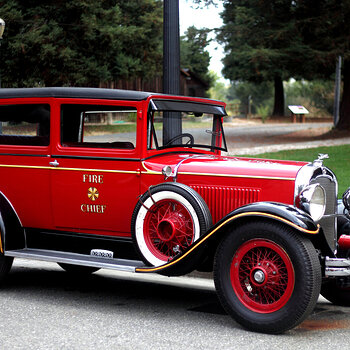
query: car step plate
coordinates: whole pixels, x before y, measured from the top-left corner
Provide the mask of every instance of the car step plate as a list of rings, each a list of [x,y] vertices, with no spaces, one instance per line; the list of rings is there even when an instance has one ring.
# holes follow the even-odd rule
[[[111,269],[122,271],[135,272],[135,268],[145,267],[144,263],[140,261],[134,260],[121,259],[109,258],[97,256],[87,255],[57,251],[52,251],[36,249],[30,249],[26,249],[16,250],[10,250],[5,252],[5,255],[14,257],[53,262],[70,264],[77,265]]]

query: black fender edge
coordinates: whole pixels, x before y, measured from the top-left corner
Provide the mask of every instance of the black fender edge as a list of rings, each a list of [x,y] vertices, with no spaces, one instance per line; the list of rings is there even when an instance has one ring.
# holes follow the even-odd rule
[[[0,238],[0,251],[3,255],[6,250],[20,249],[25,247],[25,234],[24,229],[18,216],[14,208],[11,203],[5,195],[0,191],[0,229],[1,233]]]
[[[163,265],[155,267],[146,267],[136,268],[136,272],[143,273],[158,273],[170,276],[184,274],[190,272],[186,270],[186,265],[189,265],[190,260],[199,254],[203,254],[203,251],[212,249],[212,244],[216,248],[221,239],[225,236],[228,227],[235,223],[240,222],[243,218],[259,217],[284,223],[298,231],[302,234],[310,236],[314,236],[319,234],[320,228],[312,219],[308,214],[292,206],[279,203],[269,202],[258,202],[243,206],[231,212],[213,226],[202,236],[184,251],[170,261]]]

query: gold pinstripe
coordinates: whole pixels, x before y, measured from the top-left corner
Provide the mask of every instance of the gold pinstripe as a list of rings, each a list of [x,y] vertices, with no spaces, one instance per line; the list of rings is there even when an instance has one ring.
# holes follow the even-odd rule
[[[1,235],[1,231],[0,234],[0,252],[3,254],[4,253],[3,248]]]
[[[138,174],[141,172],[137,171],[119,170],[98,169],[80,168],[67,168],[63,167],[43,166],[36,166],[16,165],[11,165],[1,164],[0,167],[9,168],[35,169],[52,170],[62,170],[71,171],[92,172],[98,172],[113,173],[134,174]]]
[[[276,219],[285,223],[293,227],[302,232],[310,234],[318,234],[320,226],[317,224],[317,230],[313,231],[305,229],[285,219],[272,214],[267,213],[255,212],[248,212],[244,213],[238,214],[226,220],[217,227],[201,241],[197,243],[183,255],[178,259],[157,267],[149,268],[136,268],[135,271],[138,272],[156,272],[163,269],[173,265],[187,256],[195,249],[204,242],[223,226],[229,222],[240,217],[251,215],[255,215],[268,217]]]
[[[225,177],[232,178],[242,178],[259,179],[278,180],[291,181],[295,181],[295,178],[282,177],[264,176],[244,175],[225,174],[205,173],[184,172],[179,171],[178,174],[184,175],[203,176]],[[142,174],[157,175],[162,175],[162,172],[150,170],[145,166],[144,162],[142,162],[142,166],[147,171],[141,171]]]
[[[138,171],[118,170],[100,169],[78,168],[59,167],[47,166],[38,166],[20,165],[0,164],[0,168],[14,168],[31,169],[54,170],[76,171],[89,172],[101,172],[110,173],[133,174],[137,174],[142,173],[140,174],[157,175],[162,175],[162,172],[153,171],[146,168],[142,161],[142,164],[146,171]],[[274,180],[281,180],[294,181],[295,178],[274,177],[260,176],[236,175],[224,174],[202,173],[180,172],[177,174],[187,175],[210,176],[220,177],[239,178],[267,179]]]

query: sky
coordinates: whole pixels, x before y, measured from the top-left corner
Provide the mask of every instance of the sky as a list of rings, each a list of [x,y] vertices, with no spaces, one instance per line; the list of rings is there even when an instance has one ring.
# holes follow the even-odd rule
[[[220,1],[218,3],[218,7],[212,6],[206,7],[202,9],[196,9],[196,5],[193,5],[192,0],[179,0],[179,6],[180,34],[183,35],[188,27],[192,26],[192,25],[199,29],[204,27],[209,29],[221,27],[223,23],[221,18],[219,14],[223,11],[223,7]],[[221,71],[223,67],[221,60],[224,56],[223,49],[219,43],[212,41],[210,45],[206,48],[210,54],[211,60],[209,69],[216,72],[220,76],[222,76]],[[215,34],[212,34],[211,38],[215,38]]]

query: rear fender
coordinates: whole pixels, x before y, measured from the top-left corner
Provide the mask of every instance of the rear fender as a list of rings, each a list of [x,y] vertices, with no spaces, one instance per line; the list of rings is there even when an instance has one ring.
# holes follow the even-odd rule
[[[191,261],[201,255],[203,261],[207,258],[212,258],[220,241],[236,227],[246,221],[259,218],[262,219],[281,222],[293,228],[302,235],[306,235],[311,238],[319,234],[320,229],[308,214],[294,207],[283,204],[270,202],[257,202],[238,208],[227,215],[212,227],[202,236],[182,253],[169,262],[161,266],[144,268],[137,268],[135,272],[155,272],[167,275],[179,275],[191,272],[185,267],[189,266]]]
[[[0,229],[1,233],[0,238],[0,250],[2,254],[7,250],[21,249],[25,247],[25,235],[23,227],[19,218],[14,208],[10,202],[4,194],[0,191]]]

